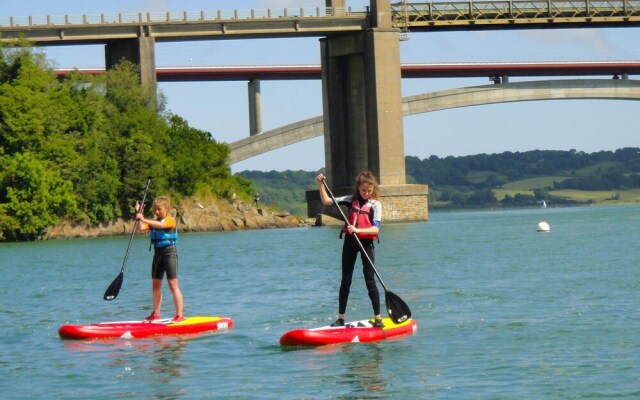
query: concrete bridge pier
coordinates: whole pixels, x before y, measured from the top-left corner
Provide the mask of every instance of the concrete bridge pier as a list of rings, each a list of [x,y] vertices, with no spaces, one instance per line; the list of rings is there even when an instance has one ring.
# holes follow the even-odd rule
[[[107,71],[125,59],[140,66],[140,82],[144,85],[151,85],[155,86],[156,82],[155,53],[155,39],[151,36],[142,35],[135,39],[127,39],[113,40],[106,43],[105,50],[105,64]]]
[[[381,200],[384,206],[384,219],[388,221],[427,221],[427,185],[407,185],[405,169],[399,43],[399,30],[391,27],[391,3],[387,0],[371,0],[371,28],[363,32],[331,36],[321,40],[321,52],[326,175],[337,196],[354,192],[355,177],[362,171],[371,170],[377,177],[381,186]],[[313,217],[320,213],[332,213],[320,203],[317,191],[307,192],[308,216]]]
[[[250,136],[254,136],[263,132],[262,123],[262,113],[261,100],[260,79],[251,79],[248,84],[249,108],[249,118]]]

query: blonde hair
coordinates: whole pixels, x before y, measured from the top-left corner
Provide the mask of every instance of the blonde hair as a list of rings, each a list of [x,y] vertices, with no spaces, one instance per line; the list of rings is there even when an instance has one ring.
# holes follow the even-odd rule
[[[156,197],[153,203],[155,205],[159,205],[167,208],[168,210],[170,207],[170,201],[168,197],[164,196],[159,196],[157,197]]]
[[[373,189],[370,197],[374,199],[378,199],[379,186],[374,175],[371,171],[364,171],[359,174],[356,178],[354,198],[359,198],[359,190],[361,185],[366,183],[372,185]]]

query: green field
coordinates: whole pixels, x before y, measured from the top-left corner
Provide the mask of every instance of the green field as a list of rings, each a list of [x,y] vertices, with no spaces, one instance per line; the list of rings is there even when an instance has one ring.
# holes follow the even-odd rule
[[[603,191],[589,191],[571,190],[567,189],[565,190],[550,191],[549,193],[553,196],[561,197],[582,202],[605,203],[635,203],[640,202],[640,189]]]
[[[563,181],[568,178],[565,176],[545,176],[541,177],[537,177],[510,182],[502,186],[502,189],[511,190],[516,190],[516,192],[531,191],[535,188],[544,188],[553,187],[554,181],[559,182]]]
[[[565,189],[561,190],[555,190],[549,191],[550,196],[560,197],[578,202],[599,204],[632,203],[636,203],[640,202],[640,189],[603,191],[587,191]],[[503,189],[492,189],[498,201],[503,200],[506,195],[514,196],[519,193],[525,195],[529,195],[533,196],[533,190]]]
[[[580,176],[589,176],[599,171],[605,171],[623,166],[625,163],[612,161],[608,161],[606,162],[601,162],[595,165],[571,171],[567,171],[567,175],[563,176],[544,176],[520,180],[507,183],[502,186],[502,189],[522,191],[530,191],[536,188],[552,188],[555,181],[556,182],[561,182],[571,177]],[[471,181],[477,180],[487,176],[488,172],[484,172],[469,177]]]
[[[516,189],[492,189],[493,192],[495,196],[498,201],[502,201],[505,197],[506,195],[515,196],[516,194],[520,194],[533,196],[534,195],[533,190],[529,190],[523,189],[522,190]]]

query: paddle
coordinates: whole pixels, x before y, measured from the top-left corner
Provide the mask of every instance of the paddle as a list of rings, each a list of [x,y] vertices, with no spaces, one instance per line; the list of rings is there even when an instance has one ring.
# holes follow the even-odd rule
[[[103,299],[107,301],[111,301],[117,297],[121,288],[123,282],[124,272],[125,267],[127,262],[133,238],[135,234],[138,223],[137,218],[134,224],[133,229],[130,236],[127,248],[122,265],[121,269],[119,274],[109,286],[103,295]],[[142,200],[141,207],[141,211],[144,206],[145,201],[148,189],[152,178],[148,178],[146,184]]]
[[[411,317],[411,312],[407,304],[397,295],[389,291],[374,265],[371,259],[365,250],[360,240],[355,233],[352,235],[358,244],[363,254],[367,259],[372,267],[375,274],[379,280],[385,291],[385,303],[389,316],[393,322],[397,324],[403,322]],[[325,188],[331,197],[332,200],[338,209],[345,223],[350,224],[346,216],[340,207],[334,195],[323,178],[322,182]]]

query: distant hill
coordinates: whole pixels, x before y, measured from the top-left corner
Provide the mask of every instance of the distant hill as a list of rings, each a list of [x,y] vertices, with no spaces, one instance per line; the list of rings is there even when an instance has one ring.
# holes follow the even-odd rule
[[[543,199],[548,203],[563,204],[621,200],[622,192],[640,188],[640,148],[625,148],[614,151],[604,151],[589,153],[574,151],[549,151],[507,152],[499,154],[482,154],[469,156],[441,158],[434,156],[421,160],[416,157],[406,157],[407,182],[428,184],[430,191],[430,207],[466,207],[536,205]],[[606,197],[602,198],[603,191]]]
[[[422,160],[413,156],[406,156],[407,183],[429,184],[429,205],[430,209],[447,208],[539,206],[543,198],[549,206],[559,205],[611,202],[640,202],[640,148],[623,148],[615,151],[602,151],[588,154],[580,151],[561,151],[539,150],[440,158],[435,155]],[[253,186],[259,191],[264,202],[287,210],[295,215],[306,216],[305,191],[316,189],[314,178],[318,171],[290,171],[278,172],[244,171],[236,174],[253,182]]]

